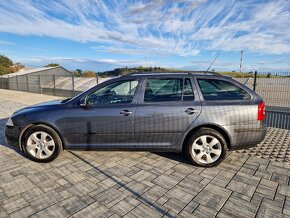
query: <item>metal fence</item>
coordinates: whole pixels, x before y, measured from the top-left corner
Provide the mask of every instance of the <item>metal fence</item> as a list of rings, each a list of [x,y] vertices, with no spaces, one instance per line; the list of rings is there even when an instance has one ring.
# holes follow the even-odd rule
[[[91,78],[77,77],[72,74],[70,75],[51,75],[29,74],[24,75],[0,77],[0,88],[5,89],[15,90],[36,93],[59,96],[62,97],[72,97],[108,79],[109,78],[104,78],[96,76]]]
[[[266,117],[267,125],[271,127],[281,128],[290,130],[290,73],[275,73],[274,75],[267,73],[259,73],[258,75],[266,76],[266,78],[257,78],[254,84],[254,88],[258,94],[260,94],[263,98],[267,106],[266,107],[267,116]]]
[[[237,78],[235,79],[245,84],[252,89],[257,93],[264,99],[266,106],[266,122],[269,127],[273,127],[286,129],[290,129],[290,72],[285,73],[285,72],[278,73],[260,72],[255,72],[252,78]]]
[[[266,104],[266,110],[267,114],[266,119],[267,125],[271,127],[290,129],[290,73],[274,73],[276,74],[255,72],[252,77],[246,78],[234,78],[254,90],[263,98]],[[16,90],[37,93],[66,97],[72,97],[91,87],[108,79],[100,77],[89,78],[77,77],[72,74],[70,75],[51,75],[27,74],[25,75],[10,77],[0,77],[0,88],[5,89]]]

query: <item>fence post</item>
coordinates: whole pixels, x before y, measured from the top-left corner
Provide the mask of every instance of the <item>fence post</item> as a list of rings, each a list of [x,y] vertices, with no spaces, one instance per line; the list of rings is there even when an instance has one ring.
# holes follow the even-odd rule
[[[98,85],[99,83],[99,75],[97,71],[96,76],[96,81]]]
[[[55,79],[55,75],[53,75],[53,95],[55,95],[56,83]]]
[[[74,81],[74,74],[72,72],[72,98],[74,95],[75,86]]]
[[[39,73],[38,75],[39,89],[39,93],[42,94],[41,82],[41,78]]]
[[[19,90],[19,79],[17,74],[16,76],[17,88],[18,92]]]
[[[257,83],[256,84],[257,76],[257,71],[255,71],[254,74],[254,80],[253,87],[253,91],[256,91],[256,87]]]
[[[28,74],[26,74],[26,83],[27,87],[25,88],[27,88],[27,92],[29,92],[29,83]]]

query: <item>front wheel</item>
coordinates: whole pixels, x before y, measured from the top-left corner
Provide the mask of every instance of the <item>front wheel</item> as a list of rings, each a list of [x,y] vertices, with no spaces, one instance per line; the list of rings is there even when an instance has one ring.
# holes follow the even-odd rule
[[[187,144],[186,149],[186,153],[189,159],[194,163],[199,166],[206,167],[212,167],[218,165],[225,158],[227,145],[225,140],[223,136],[217,131],[213,129],[207,128],[202,128],[195,132],[194,132]]]
[[[58,156],[62,149],[62,142],[58,134],[51,128],[47,126],[43,125],[36,125],[27,130],[25,134],[24,135],[24,151],[28,156],[31,159],[37,162],[43,162],[41,163],[49,162],[53,160]]]

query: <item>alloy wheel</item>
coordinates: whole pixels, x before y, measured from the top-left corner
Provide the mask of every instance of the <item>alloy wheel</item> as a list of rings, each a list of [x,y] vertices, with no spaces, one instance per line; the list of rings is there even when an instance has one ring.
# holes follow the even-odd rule
[[[26,148],[29,153],[34,157],[38,159],[45,159],[51,156],[53,153],[55,149],[55,143],[51,135],[47,133],[42,131],[37,131],[39,132],[35,132],[30,135],[27,140],[27,144]]]
[[[213,163],[218,160],[221,155],[222,151],[222,146],[219,140],[213,136],[209,135],[202,135],[195,140],[192,145],[192,154],[196,161],[203,164],[208,164]]]

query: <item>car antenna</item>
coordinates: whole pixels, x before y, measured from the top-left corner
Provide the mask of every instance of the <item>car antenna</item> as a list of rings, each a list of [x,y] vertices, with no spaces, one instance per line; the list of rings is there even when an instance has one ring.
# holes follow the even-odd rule
[[[219,51],[219,52],[215,57],[213,61],[212,61],[210,65],[207,69],[206,71],[210,71],[209,70],[216,60],[221,53],[221,51]]]

